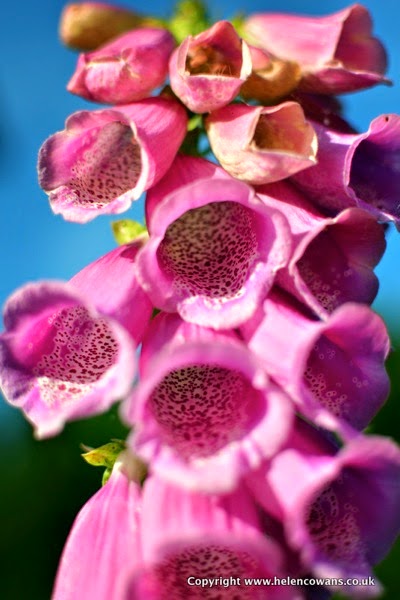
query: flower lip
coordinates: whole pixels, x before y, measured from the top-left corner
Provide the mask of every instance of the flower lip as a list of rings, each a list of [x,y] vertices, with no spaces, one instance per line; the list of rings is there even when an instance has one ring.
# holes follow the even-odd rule
[[[130,337],[120,325],[112,319],[101,314],[78,292],[67,284],[55,282],[43,282],[39,284],[28,284],[16,292],[9,300],[5,309],[5,325],[7,330],[0,338],[2,381],[4,392],[10,403],[21,408],[35,427],[37,437],[46,437],[59,432],[67,420],[106,411],[112,403],[129,392],[135,369],[135,359],[133,346]]]
[[[138,199],[143,192],[160,180],[170,166],[186,133],[187,116],[183,107],[175,100],[159,97],[146,99],[112,109],[76,112],[66,122],[66,129],[53,135],[45,141],[40,151],[38,166],[40,184],[49,195],[51,207],[56,214],[62,214],[67,220],[84,223],[101,214],[118,214],[128,209],[133,201]],[[158,112],[159,118],[153,118]]]
[[[40,149],[38,167],[40,184],[50,197],[50,201],[55,212],[65,212],[67,206],[70,213],[74,210],[86,221],[96,214],[108,212],[115,206],[118,212],[125,209],[128,203],[137,196],[137,189],[146,169],[147,162],[142,145],[137,139],[136,126],[122,112],[114,110],[92,112],[82,111],[73,114],[66,122],[66,129],[50,137]],[[87,217],[82,217],[82,213],[86,213]]]
[[[193,489],[227,491],[233,489],[241,475],[260,462],[261,457],[273,455],[285,440],[291,425],[292,408],[288,398],[269,381],[253,355],[238,342],[226,339],[198,342],[188,341],[175,347],[168,346],[151,364],[146,375],[123,408],[125,421],[136,424],[136,428],[129,441],[133,450],[146,461],[151,461],[154,470],[172,481]]]

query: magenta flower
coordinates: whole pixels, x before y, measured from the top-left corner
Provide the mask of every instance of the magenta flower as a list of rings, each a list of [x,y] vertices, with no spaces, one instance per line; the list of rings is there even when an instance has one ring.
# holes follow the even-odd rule
[[[271,286],[276,272],[287,263],[290,241],[286,221],[281,213],[263,206],[249,186],[230,178],[221,179],[211,178],[198,180],[178,188],[166,196],[160,202],[152,201],[156,207],[151,216],[150,239],[137,256],[138,280],[156,307],[171,312],[177,311],[184,320],[218,329],[229,329],[242,323],[254,313],[258,302],[264,298]]]
[[[243,488],[231,494],[221,496],[197,494],[168,485],[158,478],[150,477],[144,485],[141,519],[144,570],[137,569],[126,581],[125,591],[118,597],[122,600],[158,600],[162,598],[181,598],[194,599],[217,597],[222,600],[235,597],[258,599],[265,598],[265,590],[260,586],[246,586],[244,578],[272,577],[282,575],[280,550],[275,543],[264,536],[256,508],[249,494]],[[300,598],[296,587],[272,586],[268,590],[268,597],[272,600],[294,600]],[[195,580],[199,578],[212,580],[213,584],[207,587],[195,586]]]
[[[365,305],[348,303],[341,306],[325,321],[312,320],[302,312],[295,303],[275,293],[269,296],[263,307],[252,320],[242,326],[242,331],[250,349],[258,355],[268,373],[281,385],[297,404],[304,415],[323,427],[340,431],[342,435],[352,435],[350,427],[360,430],[366,426],[385,401],[389,390],[389,381],[384,366],[390,344],[386,329],[381,318]]]
[[[190,36],[173,52],[170,61],[170,81],[173,91],[191,111],[198,113],[210,112],[227,104],[237,96],[242,84],[251,73],[251,59],[249,50],[246,44],[240,39],[231,23],[224,21],[220,21],[207,30],[194,37]]]
[[[340,585],[328,586],[335,590],[339,589],[354,597],[369,597],[379,595],[382,591],[379,582],[370,585],[371,567],[385,556],[400,530],[400,453],[398,447],[388,439],[373,436],[367,437],[359,436],[335,454],[334,450],[325,455],[303,445],[299,451],[295,446],[283,451],[273,459],[270,465],[253,475],[250,486],[262,506],[283,522],[286,538],[291,546],[300,553],[302,562],[318,577],[331,578],[354,578],[365,585],[349,585],[342,589]]]
[[[357,208],[350,208],[341,212],[334,218],[324,216],[292,186],[287,181],[257,188],[257,196],[268,205],[273,206],[278,202],[289,223],[292,234],[293,249],[291,258],[287,266],[278,272],[277,283],[307,305],[322,319],[345,302],[359,302],[371,304],[378,290],[379,282],[372,270],[381,258],[386,246],[383,226],[377,223],[373,215]]]
[[[93,52],[80,55],[78,61],[76,70],[67,87],[69,91],[92,101],[113,104],[124,104],[143,99],[150,95],[155,88],[161,86],[165,80],[168,73],[168,64],[170,55],[175,45],[173,37],[166,29],[139,28],[122,35]]]
[[[135,272],[135,262],[137,253],[143,244],[142,240],[118,247],[95,261],[83,269],[70,280],[70,284],[92,302],[101,313],[111,317],[120,323],[131,335],[136,345],[140,343],[149,323],[153,308],[151,302],[138,283]]]
[[[384,77],[387,64],[385,51],[380,41],[372,36],[372,22],[368,10],[359,4],[355,4],[336,13],[321,17],[314,17],[275,13],[262,13],[252,15],[245,20],[245,32],[250,41],[278,58],[299,63],[303,73],[300,89],[319,93],[334,94],[349,92],[368,87],[386,81]]]
[[[348,134],[328,129],[316,123],[312,123],[318,135],[317,165],[292,177],[295,184],[317,204],[328,210],[339,210],[352,206],[358,206],[370,212],[381,220],[393,220],[397,225],[400,221],[400,211],[398,199],[398,191],[400,187],[400,178],[398,166],[398,157],[400,149],[400,116],[392,114],[379,116],[372,121],[367,132],[360,134]]]
[[[128,209],[133,201],[162,177],[170,166],[185,135],[187,120],[186,112],[178,102],[161,98],[150,98],[133,104],[121,106],[115,109],[77,112],[66,121],[66,129],[49,137],[40,150],[38,167],[40,185],[48,193],[52,210],[57,214],[62,214],[66,220],[84,223],[102,214],[118,214]]]
[[[58,434],[66,421],[104,412],[115,402],[128,394],[135,372],[135,352],[130,336],[116,321],[98,312],[90,302],[69,284],[44,282],[36,284],[28,284],[13,294],[5,305],[4,314],[5,331],[0,337],[0,379],[3,392],[9,403],[21,409],[35,428],[35,433],[38,439]]]
[[[306,121],[301,106],[295,102],[286,102],[276,106],[269,107],[234,104],[221,108],[207,117],[206,127],[212,150],[224,169],[237,178],[253,184],[261,184],[283,179],[314,164],[317,150],[317,138],[311,125]]]
[[[175,315],[162,314],[155,319],[144,342],[145,361],[142,365],[142,379],[124,408],[124,418],[135,427],[129,442],[134,452],[151,465],[152,471],[169,480],[189,488],[217,493],[233,490],[243,474],[258,466],[263,458],[273,455],[285,440],[291,425],[292,405],[288,399],[265,375],[258,360],[232,334],[220,333],[183,322]],[[158,351],[163,334],[166,338],[162,350]]]
[[[141,564],[140,531],[140,521],[141,495],[139,486],[129,473],[129,460],[121,454],[114,466],[110,479],[85,505],[77,515],[63,551],[51,600],[110,600],[116,598],[125,572],[133,569]]]

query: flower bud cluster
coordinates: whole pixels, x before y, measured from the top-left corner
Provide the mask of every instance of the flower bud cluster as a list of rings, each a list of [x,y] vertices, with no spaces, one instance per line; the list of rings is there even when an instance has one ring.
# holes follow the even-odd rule
[[[371,584],[372,567],[384,557],[400,530],[400,450],[391,440],[363,433],[388,396],[389,382],[384,364],[391,346],[384,322],[370,307],[379,287],[373,270],[385,251],[384,222],[399,224],[400,115],[378,115],[365,133],[357,133],[343,118],[334,95],[385,83],[386,51],[372,33],[368,10],[357,4],[329,16],[316,18],[268,13],[250,15],[234,25],[224,20],[180,40],[175,28],[138,22],[127,11],[96,3],[83,3],[84,26],[73,22],[70,9],[60,31],[79,31],[79,47],[90,51],[80,55],[67,90],[91,101],[113,105],[102,109],[79,111],[68,118],[64,129],[45,141],[38,156],[39,183],[48,195],[52,210],[70,221],[85,223],[99,216],[124,212],[145,193],[146,230],[75,274],[69,282],[40,282],[26,285],[11,296],[4,309],[5,332],[0,337],[0,381],[7,400],[23,411],[40,439],[59,433],[67,421],[99,414],[119,400],[121,418],[132,430],[107,482],[79,513],[63,553],[53,595],[54,600],[161,600],[165,598],[258,598],[300,600],[340,591],[354,597],[379,595],[381,587]],[[271,580],[275,577],[297,579],[293,586],[253,584],[250,579]],[[321,577],[324,583],[308,588],[301,581]],[[196,580],[215,582],[206,589],[191,585]],[[102,23],[97,45],[94,23]]]

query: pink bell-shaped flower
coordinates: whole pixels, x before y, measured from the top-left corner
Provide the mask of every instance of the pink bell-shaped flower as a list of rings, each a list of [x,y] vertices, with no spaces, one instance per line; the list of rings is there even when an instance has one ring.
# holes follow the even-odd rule
[[[315,17],[276,13],[264,13],[254,14],[246,19],[244,27],[246,39],[281,59],[297,62],[301,66],[303,77],[299,87],[304,91],[331,94],[355,91],[385,81],[384,75],[387,63],[385,51],[380,41],[371,35],[372,23],[368,10],[360,4],[356,4],[327,16]]]
[[[280,180],[311,166],[316,163],[317,139],[312,127],[305,119],[301,106],[295,102],[286,102],[276,106],[269,107],[232,104],[215,111],[206,119],[206,128],[212,150],[224,169],[236,178],[252,184],[262,184]]]
[[[194,37],[190,36],[175,50],[170,59],[170,83],[174,92],[191,111],[198,113],[210,112],[227,104],[237,96],[242,84],[251,73],[251,59],[249,50],[245,42],[240,39],[233,26],[228,21],[219,21],[208,30],[201,33]]]
[[[56,214],[62,214],[66,220],[85,223],[102,214],[118,214],[128,209],[133,201],[138,199],[142,193],[156,183],[163,176],[170,166],[186,133],[187,117],[184,108],[176,101],[159,97],[145,100],[113,109],[77,112],[66,121],[66,129],[53,135],[45,141],[40,151],[38,166],[40,186],[48,193],[51,207]]]
[[[68,91],[95,102],[114,104],[124,104],[143,99],[151,95],[152,91],[163,84],[168,73],[168,64],[170,55],[175,45],[173,37],[167,30],[161,29],[139,28],[125,34],[94,51],[79,56],[76,70],[67,87]]]
[[[50,282],[28,284],[15,292],[5,305],[4,317],[5,331],[0,337],[0,381],[5,396],[9,403],[21,409],[35,428],[36,437],[41,438],[60,433],[66,421],[86,417],[104,412],[115,402],[128,394],[136,370],[135,348],[130,335],[116,320],[104,315],[82,294],[70,284]]]

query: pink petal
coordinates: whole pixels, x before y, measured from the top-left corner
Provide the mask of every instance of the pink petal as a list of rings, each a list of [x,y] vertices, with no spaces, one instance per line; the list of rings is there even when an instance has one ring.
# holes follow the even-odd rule
[[[79,55],[77,68],[67,87],[69,91],[92,101],[113,104],[122,104],[140,100],[149,96],[154,89],[162,85],[168,73],[168,61],[175,44],[172,36],[167,30],[146,28],[139,28],[128,32],[109,42],[93,52]]]
[[[66,121],[66,129],[50,137],[40,149],[38,166],[40,184],[48,194],[53,211],[64,216],[68,220],[84,223],[102,214],[118,214],[128,209],[133,201],[162,177],[170,166],[185,135],[187,119],[185,111],[179,103],[161,98],[151,98],[133,104],[121,106],[114,110],[82,111],[74,114]]]
[[[295,303],[274,293],[266,300],[262,311],[241,328],[250,349],[256,353],[262,361],[266,370],[287,392],[296,402],[305,416],[321,426],[339,431],[345,436],[350,435],[349,428],[364,429],[387,398],[389,383],[384,365],[389,349],[389,338],[383,322],[369,307],[360,304],[346,303],[339,308],[325,321],[316,321],[300,312]]]
[[[319,146],[316,165],[307,170],[293,176],[292,181],[318,205],[329,210],[340,210],[352,206],[357,206],[368,211],[381,220],[392,220],[397,224],[400,220],[400,210],[398,200],[398,191],[400,184],[398,165],[400,122],[400,116],[391,114],[378,117],[372,121],[367,132],[360,134],[347,134],[328,129],[316,123],[312,123],[317,133]]]
[[[368,11],[365,7],[356,4],[343,10],[324,17],[313,17],[274,13],[263,13],[252,15],[246,20],[245,26],[246,34],[252,42],[279,58],[294,61],[301,65],[303,72],[302,90],[320,93],[336,94],[364,88],[386,80],[383,76],[387,64],[385,51],[379,40],[372,36],[372,22]]]
[[[206,120],[206,127],[212,150],[224,169],[237,178],[253,184],[261,184],[283,179],[314,164],[317,148],[317,139],[312,127],[305,119],[300,105],[294,102],[286,102],[277,106],[269,107],[255,107],[237,104],[233,104],[213,112]]]
[[[137,345],[141,342],[150,320],[153,308],[151,302],[138,283],[135,271],[136,254],[144,243],[140,241],[118,247],[84,268],[71,279],[70,283],[95,305],[102,314],[110,316],[121,324],[131,335]]]
[[[359,302],[371,304],[378,290],[378,280],[372,271],[381,258],[386,246],[383,226],[377,223],[372,215],[358,208],[350,208],[341,212],[334,218],[325,217],[292,186],[285,181],[257,188],[257,195],[266,204],[274,207],[278,205],[288,220],[292,232],[293,252],[288,265],[278,272],[277,283],[307,305],[322,319],[345,302]]]
[[[232,179],[202,179],[182,187],[168,195],[158,205],[152,216],[151,234],[148,242],[138,255],[137,264],[139,281],[155,306],[170,312],[178,312],[183,319],[194,323],[219,329],[229,329],[244,321],[253,314],[259,301],[266,295],[272,284],[276,271],[286,263],[289,250],[290,238],[288,239],[286,221],[280,212],[266,208],[255,198],[252,189],[242,183]]]
[[[153,471],[172,481],[193,489],[224,492],[233,489],[242,475],[258,465],[263,457],[274,455],[285,440],[292,422],[292,406],[287,397],[265,377],[258,362],[234,336],[178,322],[177,317],[165,315],[157,318],[145,341],[145,362],[142,368],[143,379],[124,408],[124,415],[130,424],[135,423],[135,430],[130,439],[131,446],[145,461],[151,463]],[[167,334],[166,345],[156,354],[156,350],[163,333]]]
[[[67,284],[46,282],[35,284],[28,284],[13,294],[5,306],[4,321],[6,329],[0,339],[1,382],[5,396],[10,403],[20,408],[35,427],[36,436],[40,438],[54,435],[60,431],[66,421],[101,413],[129,392],[135,372],[135,352],[130,336],[117,322],[99,313],[87,299]]]
[[[191,111],[198,113],[209,112],[227,104],[238,94],[241,85],[251,73],[251,59],[248,47],[239,37],[230,22],[221,21],[216,23],[208,30],[201,33],[194,37],[190,36],[174,51],[170,60],[170,83],[174,92]]]
[[[52,600],[109,600],[116,597],[116,591],[120,585],[120,580],[125,570],[129,570],[139,566],[141,559],[141,550],[139,541],[140,489],[137,483],[131,480],[125,475],[122,462],[117,462],[108,481],[85,505],[79,513],[75,520],[64,549],[58,571]]]

